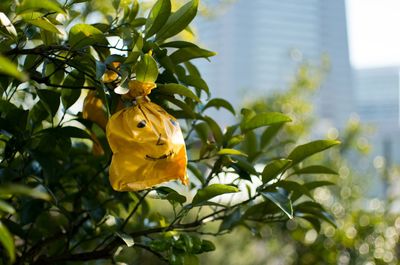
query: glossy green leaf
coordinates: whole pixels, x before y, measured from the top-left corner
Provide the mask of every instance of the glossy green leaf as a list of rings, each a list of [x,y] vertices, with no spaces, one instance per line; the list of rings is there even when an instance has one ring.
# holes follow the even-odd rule
[[[207,240],[202,240],[201,246],[201,250],[204,252],[208,252],[213,251],[217,248],[215,246],[211,241]]]
[[[261,113],[257,114],[253,117],[245,121],[241,125],[242,131],[247,131],[255,129],[260,127],[283,123],[292,121],[291,120],[288,116],[287,116],[281,113],[275,112],[270,112],[266,113]]]
[[[336,145],[340,144],[340,142],[335,140],[316,140],[318,141],[313,141],[306,144],[295,147],[293,151],[289,154],[288,159],[292,160],[292,165],[294,165],[302,161],[310,156],[320,152],[329,148]]]
[[[161,84],[157,85],[157,92],[162,93],[160,94],[172,95],[176,94],[187,97],[199,102],[200,100],[191,90],[184,86],[179,84],[174,83],[170,83],[168,84]]]
[[[3,56],[0,53],[0,74],[3,74],[11,76],[16,78],[22,81],[26,80],[26,76],[23,72],[19,71],[16,65],[11,61],[7,58]]]
[[[145,28],[145,34],[146,38],[148,38],[155,34],[164,26],[170,15],[171,11],[171,4],[170,0],[158,0],[154,5],[149,14]]]
[[[164,43],[159,46],[162,47],[179,48],[181,48],[193,47],[200,48],[197,45],[191,42],[185,41],[172,41],[170,42]]]
[[[177,34],[186,28],[196,15],[199,2],[199,0],[192,0],[186,4],[174,13],[170,15],[164,26],[160,29],[156,36],[156,40],[159,41],[169,38]]]
[[[16,30],[14,26],[10,20],[5,13],[1,12],[0,13],[0,25],[6,28],[7,32],[12,36],[16,37],[17,35],[17,34]]]
[[[57,132],[65,136],[72,138],[91,139],[91,136],[84,130],[76,127],[70,126],[67,126],[63,127],[53,128],[59,131]]]
[[[181,48],[174,52],[170,55],[170,58],[174,64],[178,64],[197,58],[206,58],[211,57],[216,55],[216,53],[208,50],[203,49],[196,47],[187,47],[185,48]]]
[[[15,248],[14,241],[12,236],[9,232],[8,230],[2,222],[0,220],[0,242],[6,251],[10,259],[10,260],[12,264],[15,260]]]
[[[100,30],[93,26],[88,24],[76,24],[71,29],[70,28],[68,41],[72,48],[76,49],[80,49],[94,44],[100,44],[105,45],[108,43],[104,35]]]
[[[292,162],[291,160],[285,159],[278,159],[280,160],[275,160],[266,165],[263,170],[262,175],[262,179],[263,183],[267,183],[272,180],[277,178],[283,171],[287,169]]]
[[[306,187],[299,183],[294,181],[290,181],[284,180],[285,181],[280,181],[272,185],[275,187],[280,187],[284,189],[289,192],[293,192],[293,194],[296,199],[300,197],[302,196],[300,195],[305,195],[312,199],[313,199],[312,196],[309,191]],[[293,196],[292,199],[294,202]]]
[[[293,218],[293,209],[291,201],[284,193],[279,190],[272,192],[261,192],[262,196],[271,201],[277,206],[291,219]]]
[[[41,17],[34,19],[26,19],[25,17],[29,17],[29,14],[28,16],[24,16],[24,19],[27,23],[31,24],[47,31],[58,34],[62,34],[61,33],[54,24],[49,21],[50,20],[45,17]]]
[[[158,74],[158,67],[156,62],[153,58],[153,57],[148,54],[145,54],[142,59],[141,59],[137,65],[136,72],[136,79],[141,82],[155,82],[157,78]]]
[[[17,7],[17,11],[20,13],[27,10],[37,10],[44,9],[49,11],[53,11],[59,13],[65,14],[65,12],[57,1],[53,0],[39,0],[41,1],[35,0],[23,0],[21,4]]]
[[[220,184],[212,184],[202,189],[199,189],[193,199],[192,204],[197,205],[203,202],[205,202],[217,196],[228,193],[234,193],[239,191],[236,187],[228,185]]]
[[[247,157],[247,154],[244,153],[240,151],[235,149],[223,148],[224,149],[220,149],[217,153],[219,155],[230,155],[243,156]]]
[[[204,106],[203,111],[207,109],[207,108],[214,107],[218,109],[220,108],[224,108],[231,112],[234,116],[236,114],[234,109],[232,105],[226,100],[221,98],[214,98],[209,101],[208,101],[206,105]]]
[[[189,86],[192,86],[200,90],[203,90],[209,97],[210,95],[210,93],[209,88],[207,84],[201,77],[192,75],[187,75],[189,76],[183,76],[179,78],[182,82]]]
[[[294,174],[298,175],[305,174],[328,174],[337,175],[339,174],[335,171],[327,167],[319,165],[311,165],[313,166],[309,166],[299,169],[292,173],[294,176]]]

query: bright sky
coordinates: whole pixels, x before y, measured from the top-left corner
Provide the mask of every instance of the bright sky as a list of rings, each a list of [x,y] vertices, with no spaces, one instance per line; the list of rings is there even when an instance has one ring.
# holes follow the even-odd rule
[[[391,65],[400,65],[400,0],[347,0],[347,7],[348,29],[349,39],[350,59],[353,66],[357,68],[386,66]]]

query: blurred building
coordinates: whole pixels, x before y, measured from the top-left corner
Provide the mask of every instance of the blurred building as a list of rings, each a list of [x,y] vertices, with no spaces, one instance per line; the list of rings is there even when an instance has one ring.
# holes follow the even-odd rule
[[[400,163],[400,84],[400,67],[385,67],[383,68],[375,68],[359,69],[355,71],[355,91],[357,111],[359,114],[362,122],[372,125],[376,131],[372,139],[374,148],[374,154],[385,156],[389,163],[394,162]]]
[[[329,119],[336,125],[341,127],[354,107],[352,83],[352,72],[349,61],[347,38],[345,6],[344,0],[327,1],[313,0],[287,0],[283,1],[261,0],[236,0],[229,8],[213,19],[202,19],[197,21],[196,27],[203,46],[217,52],[217,56],[211,59],[212,63],[204,61],[198,61],[199,66],[215,97],[220,97],[230,100],[238,107],[244,101],[264,96],[274,90],[279,90],[287,88],[294,75],[299,63],[306,61],[312,64],[320,64],[322,54],[328,54],[331,62],[331,70],[317,97],[317,112],[321,117]],[[220,121],[226,121],[225,117],[220,117]]]

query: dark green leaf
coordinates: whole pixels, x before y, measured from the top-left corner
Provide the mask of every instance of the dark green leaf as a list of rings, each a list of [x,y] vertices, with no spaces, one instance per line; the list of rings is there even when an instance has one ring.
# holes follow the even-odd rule
[[[304,174],[330,174],[337,175],[339,174],[335,171],[327,167],[319,165],[311,165],[313,166],[309,166],[299,169],[292,173],[293,174],[299,175]]]
[[[335,183],[327,181],[311,181],[313,182],[308,182],[303,185],[309,190],[312,190],[318,188],[318,187],[327,186],[335,185]]]
[[[261,136],[260,145],[261,149],[262,149],[268,146],[281,129],[283,126],[283,124],[277,124],[267,127]]]
[[[40,89],[42,90],[38,90],[37,93],[39,97],[40,98],[49,114],[53,117],[55,116],[58,110],[60,103],[60,94],[52,90],[46,90]]]
[[[207,102],[208,103],[204,106],[203,111],[208,108],[213,107],[217,108],[217,109],[221,108],[221,107],[226,109],[232,113],[234,115],[236,114],[234,109],[232,105],[227,101],[221,98],[214,98]]]
[[[199,0],[192,0],[186,4],[174,13],[170,15],[164,26],[160,29],[156,36],[156,40],[160,41],[168,38],[173,36],[177,34],[186,28],[196,15],[198,6]]]
[[[228,193],[234,193],[239,191],[236,187],[228,185],[220,184],[212,184],[210,185],[197,191],[197,192],[193,199],[192,204],[197,205],[203,202],[205,202],[217,196]]]
[[[28,23],[38,27],[42,29],[53,33],[60,34],[62,34],[61,33],[54,24],[49,21],[50,20],[45,17],[39,17],[35,19],[29,19],[30,15],[31,14],[25,14],[27,15],[23,16],[24,20]]]
[[[180,79],[182,82],[189,86],[192,86],[200,90],[201,90],[205,91],[208,96],[210,96],[210,93],[209,88],[207,84],[201,77],[192,75],[187,75],[189,76],[181,76]]]
[[[287,116],[281,113],[275,112],[270,112],[266,113],[260,113],[247,120],[243,123],[241,125],[242,131],[247,131],[255,129],[260,127],[283,123],[292,121],[291,120],[288,116]]]
[[[179,48],[181,48],[193,47],[200,48],[197,45],[191,42],[183,41],[172,41],[170,42],[164,43],[159,46],[162,47]]]
[[[292,165],[295,165],[310,156],[314,154],[318,153],[331,147],[339,144],[341,142],[334,140],[318,140],[316,141],[310,142],[306,144],[295,147],[293,151],[289,154],[288,159],[292,159]]]
[[[284,189],[289,192],[293,192],[294,196],[296,199],[300,197],[301,195],[305,195],[312,199],[313,199],[308,189],[304,186],[296,182],[292,181],[288,181],[284,180],[286,181],[280,181],[272,185],[275,187],[280,187]],[[292,200],[294,201],[293,197]]]
[[[176,202],[182,204],[186,202],[186,197],[180,194],[174,190],[168,187],[158,187],[156,190],[161,199],[165,199],[171,202]]]
[[[214,138],[217,143],[221,144],[223,140],[223,134],[221,129],[217,122],[211,118],[207,116],[205,116],[201,118],[207,123],[211,130],[213,134]]]
[[[158,0],[154,5],[149,14],[145,28],[145,34],[146,38],[148,38],[155,34],[164,26],[170,15],[171,11],[171,5],[170,0]]]
[[[10,234],[8,230],[0,220],[0,241],[9,257],[12,264],[15,260],[15,250],[14,241],[11,234]]]
[[[82,73],[77,70],[73,70],[72,72],[67,75],[63,83],[63,85],[70,87],[74,87],[70,89],[68,88],[63,88],[61,92],[61,97],[62,103],[65,109],[67,109],[71,107],[79,98],[81,94],[81,89],[78,88],[83,86],[85,81],[85,77],[83,73]]]
[[[60,127],[56,128],[58,133],[59,133],[65,136],[72,138],[91,139],[91,136],[84,130],[76,127],[70,126],[66,126],[64,127]]]
[[[202,240],[201,248],[203,252],[207,252],[214,251],[216,248],[214,244],[210,241],[206,240]]]
[[[278,159],[280,160],[275,160],[266,165],[263,170],[262,175],[262,179],[263,183],[267,183],[272,180],[277,178],[282,172],[288,168],[288,167],[292,162],[291,160],[285,159]]]
[[[291,201],[281,190],[276,190],[278,191],[265,192],[261,192],[262,196],[263,196],[274,203],[277,206],[291,219],[293,218],[293,209]]]
[[[310,201],[306,201],[295,206],[295,215],[298,216],[303,217],[305,213],[306,214],[310,214],[320,219],[324,220],[330,224],[335,227],[337,227],[335,220],[330,214],[326,212],[324,208],[318,203]]]
[[[231,230],[232,228],[238,224],[241,220],[241,212],[239,208],[236,208],[233,212],[223,218],[223,220],[219,228],[219,231]]]
[[[216,53],[214,52],[203,49],[196,47],[187,47],[185,48],[181,48],[176,51],[170,55],[170,58],[174,64],[178,64],[197,58],[206,58],[211,57],[216,55]]]
[[[179,94],[179,95],[187,97],[199,102],[200,100],[191,90],[186,87],[182,85],[173,83],[168,83],[170,84],[159,84],[157,90],[158,93],[169,95]]]

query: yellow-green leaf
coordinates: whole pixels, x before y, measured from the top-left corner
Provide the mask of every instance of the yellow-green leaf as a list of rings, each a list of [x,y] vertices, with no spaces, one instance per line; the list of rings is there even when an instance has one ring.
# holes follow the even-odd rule
[[[225,148],[220,150],[216,153],[219,155],[236,155],[248,157],[246,156],[248,155],[238,150],[234,149]]]
[[[194,100],[199,102],[200,100],[191,90],[184,86],[179,84],[174,83],[170,83],[168,84],[161,84],[157,86],[158,88],[158,92],[162,94],[172,95],[177,94],[190,98],[194,99]]]
[[[228,193],[234,193],[240,191],[236,187],[228,185],[222,184],[212,184],[210,185],[197,191],[197,192],[193,199],[192,203],[195,204],[199,204],[220,195]]]
[[[7,252],[11,262],[12,264],[15,260],[15,248],[14,241],[11,234],[1,221],[0,222],[0,242],[3,246],[6,251]]]
[[[1,55],[0,56],[0,74],[4,74],[7,75],[12,76],[22,81],[26,80],[26,76],[23,72],[19,71],[16,65],[11,61],[7,58]]]
[[[295,147],[295,149],[289,154],[288,159],[292,160],[292,165],[294,165],[302,161],[308,157],[314,154],[318,153],[331,147],[340,144],[340,142],[335,140],[316,140],[318,141],[313,141],[306,144]]]
[[[171,4],[170,0],[158,0],[155,4],[151,10],[147,19],[146,26],[145,25],[146,31],[146,38],[150,37],[156,33],[164,26],[170,15],[171,11]]]

